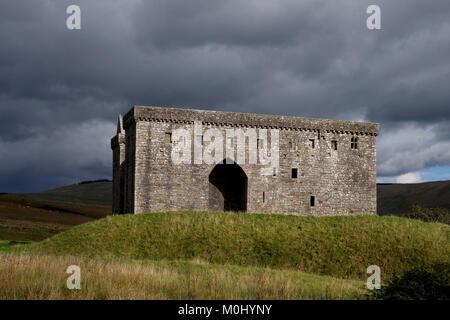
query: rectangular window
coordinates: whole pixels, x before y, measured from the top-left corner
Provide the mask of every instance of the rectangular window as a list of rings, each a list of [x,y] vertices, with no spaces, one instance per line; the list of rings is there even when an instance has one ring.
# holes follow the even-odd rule
[[[351,140],[351,149],[357,149],[358,147],[358,138],[356,137],[352,137]]]
[[[315,205],[315,196],[311,196],[310,199],[310,207],[314,207]]]
[[[263,192],[262,197],[262,201],[264,204],[265,200],[265,192]]]
[[[201,144],[202,146],[203,144],[203,136],[201,135],[197,135],[196,138],[197,143]]]
[[[311,147],[314,148],[315,148],[315,140],[314,139],[310,139]]]
[[[291,175],[292,178],[295,179],[296,179],[298,175],[298,171],[297,168],[292,168]]]
[[[165,142],[168,143],[172,143],[172,134],[170,132],[166,132],[165,135]]]
[[[261,149],[263,148],[263,144],[264,140],[262,139],[257,139],[257,149]]]
[[[337,150],[337,142],[338,141],[334,140],[332,141],[331,142],[332,148],[333,150]]]

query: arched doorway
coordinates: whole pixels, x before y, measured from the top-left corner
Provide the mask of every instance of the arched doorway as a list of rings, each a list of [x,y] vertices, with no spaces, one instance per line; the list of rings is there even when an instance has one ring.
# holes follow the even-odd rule
[[[241,167],[235,163],[231,164],[225,164],[225,159],[223,162],[216,165],[211,172],[209,176],[209,209],[215,211],[247,211],[247,176]]]

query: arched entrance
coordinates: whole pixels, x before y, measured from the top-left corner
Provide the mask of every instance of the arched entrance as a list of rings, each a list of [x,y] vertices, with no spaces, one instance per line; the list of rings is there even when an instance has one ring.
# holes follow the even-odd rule
[[[225,164],[225,159],[224,162],[216,165],[211,172],[209,176],[209,209],[213,211],[247,211],[247,176],[241,167],[235,163],[231,164]]]

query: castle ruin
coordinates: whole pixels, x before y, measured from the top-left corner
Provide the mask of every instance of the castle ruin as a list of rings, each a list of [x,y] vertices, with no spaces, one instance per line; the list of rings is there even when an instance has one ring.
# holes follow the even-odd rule
[[[377,123],[354,122],[256,114],[169,108],[134,106],[123,118],[119,116],[117,135],[110,140],[113,153],[113,214],[156,212],[179,210],[245,211],[259,213],[273,213],[303,215],[343,215],[376,213],[376,137],[380,127]],[[195,158],[204,155],[213,141],[223,145],[224,153],[218,153],[217,149],[210,154],[216,158],[213,162]],[[180,143],[178,132],[184,132],[184,143],[185,149],[183,161],[174,161],[176,143]],[[262,164],[260,151],[264,149],[274,162]],[[210,129],[217,135],[212,139],[202,135]],[[256,154],[256,162],[251,160]]]

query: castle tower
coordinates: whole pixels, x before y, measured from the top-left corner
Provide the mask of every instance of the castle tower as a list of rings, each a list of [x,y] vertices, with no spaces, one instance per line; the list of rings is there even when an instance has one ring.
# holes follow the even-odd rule
[[[125,198],[124,200],[125,174],[125,132],[123,126],[123,119],[120,114],[118,118],[117,131],[116,136],[111,139],[111,147],[113,151],[113,199],[112,214],[122,214],[125,212],[124,208]]]

